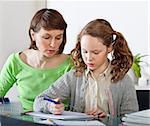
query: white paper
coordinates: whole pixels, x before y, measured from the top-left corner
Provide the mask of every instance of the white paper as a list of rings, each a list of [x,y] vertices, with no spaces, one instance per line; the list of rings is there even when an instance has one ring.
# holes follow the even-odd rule
[[[65,111],[61,114],[63,115],[46,114],[47,113],[37,112],[29,112],[27,113],[28,115],[37,116],[44,119],[50,118],[51,119],[56,119],[69,120],[70,119],[71,120],[76,119],[80,120],[84,119],[87,120],[95,118],[94,117],[90,115],[88,115],[84,113],[74,112],[69,111]]]
[[[150,109],[146,109],[148,110],[144,110],[136,112],[135,112],[128,114],[124,115],[127,117],[133,116],[146,118],[150,118]]]
[[[125,122],[121,123],[125,126],[150,126],[149,124],[142,124],[142,125],[138,123],[134,123]]]
[[[101,122],[96,120],[86,121],[76,121],[78,120],[74,121],[70,121],[58,120],[50,120],[49,119],[45,120],[39,121],[39,123],[46,124],[54,124],[66,126],[104,126],[106,125]]]
[[[123,116],[122,121],[128,122],[141,124],[141,125],[145,124],[150,125],[150,119],[149,118],[135,117],[124,117]]]
[[[146,125],[150,125],[150,109],[145,110],[131,113],[130,114],[126,114],[125,117],[122,118],[122,122],[123,121],[127,123],[135,124]]]

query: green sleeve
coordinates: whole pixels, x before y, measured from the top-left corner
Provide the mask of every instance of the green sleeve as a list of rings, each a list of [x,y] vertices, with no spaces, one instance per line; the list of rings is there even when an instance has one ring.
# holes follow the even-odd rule
[[[0,97],[5,96],[5,95],[7,92],[13,85],[16,81],[16,77],[15,74],[17,70],[17,66],[16,68],[17,63],[16,63],[14,58],[14,54],[11,54],[8,58],[1,71],[0,72]]]

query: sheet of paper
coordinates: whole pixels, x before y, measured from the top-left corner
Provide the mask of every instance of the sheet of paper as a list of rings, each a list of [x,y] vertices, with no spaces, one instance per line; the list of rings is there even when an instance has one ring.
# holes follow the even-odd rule
[[[142,125],[145,124],[150,125],[150,119],[148,118],[139,117],[135,117],[131,116],[133,117],[124,117],[123,116],[122,121],[134,123],[138,124],[137,123]]]
[[[127,123],[135,124],[136,126],[136,124],[145,125],[150,125],[150,109],[145,110],[131,113],[129,114],[125,114],[125,117],[122,118],[122,122],[123,121]]]
[[[50,118],[51,119],[59,119],[66,120],[76,119],[80,120],[79,119],[81,120],[85,119],[86,120],[93,119],[93,116],[85,114],[85,113],[74,112],[68,111],[64,111],[62,115],[47,114],[46,113],[38,112],[29,112],[27,113],[28,115],[37,116],[44,119]]]
[[[148,110],[144,110],[136,112],[135,112],[128,114],[124,115],[127,117],[133,116],[146,118],[150,118],[150,109],[146,109]]]
[[[52,120],[52,121],[48,119],[46,120],[39,121],[39,123],[44,124],[54,124],[66,126],[104,126],[106,125],[101,122],[96,120],[86,121],[80,121],[74,120],[76,121],[71,121],[57,120]]]
[[[122,122],[123,126],[149,126],[149,124],[142,124],[142,125],[138,123],[134,123],[124,122],[123,123]]]

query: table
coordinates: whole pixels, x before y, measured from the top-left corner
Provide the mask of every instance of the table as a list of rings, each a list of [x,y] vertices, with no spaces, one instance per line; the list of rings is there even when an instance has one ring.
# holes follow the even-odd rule
[[[0,104],[0,126],[46,126],[46,124],[39,124],[39,120],[42,120],[38,117],[27,115],[22,115],[23,110],[20,104],[18,103],[11,103],[9,104]],[[108,117],[106,118],[102,118],[104,119],[100,120],[108,126],[118,126],[121,122],[119,117],[117,118]]]

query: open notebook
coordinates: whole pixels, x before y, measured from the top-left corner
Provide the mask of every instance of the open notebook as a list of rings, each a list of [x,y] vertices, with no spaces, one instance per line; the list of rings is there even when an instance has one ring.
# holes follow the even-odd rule
[[[47,114],[46,113],[38,112],[30,112],[26,113],[26,114],[34,116],[37,116],[44,119],[51,118],[49,119],[54,119],[69,120],[90,120],[94,118],[92,115],[88,115],[84,113],[74,112],[68,111],[64,111],[62,115]]]

